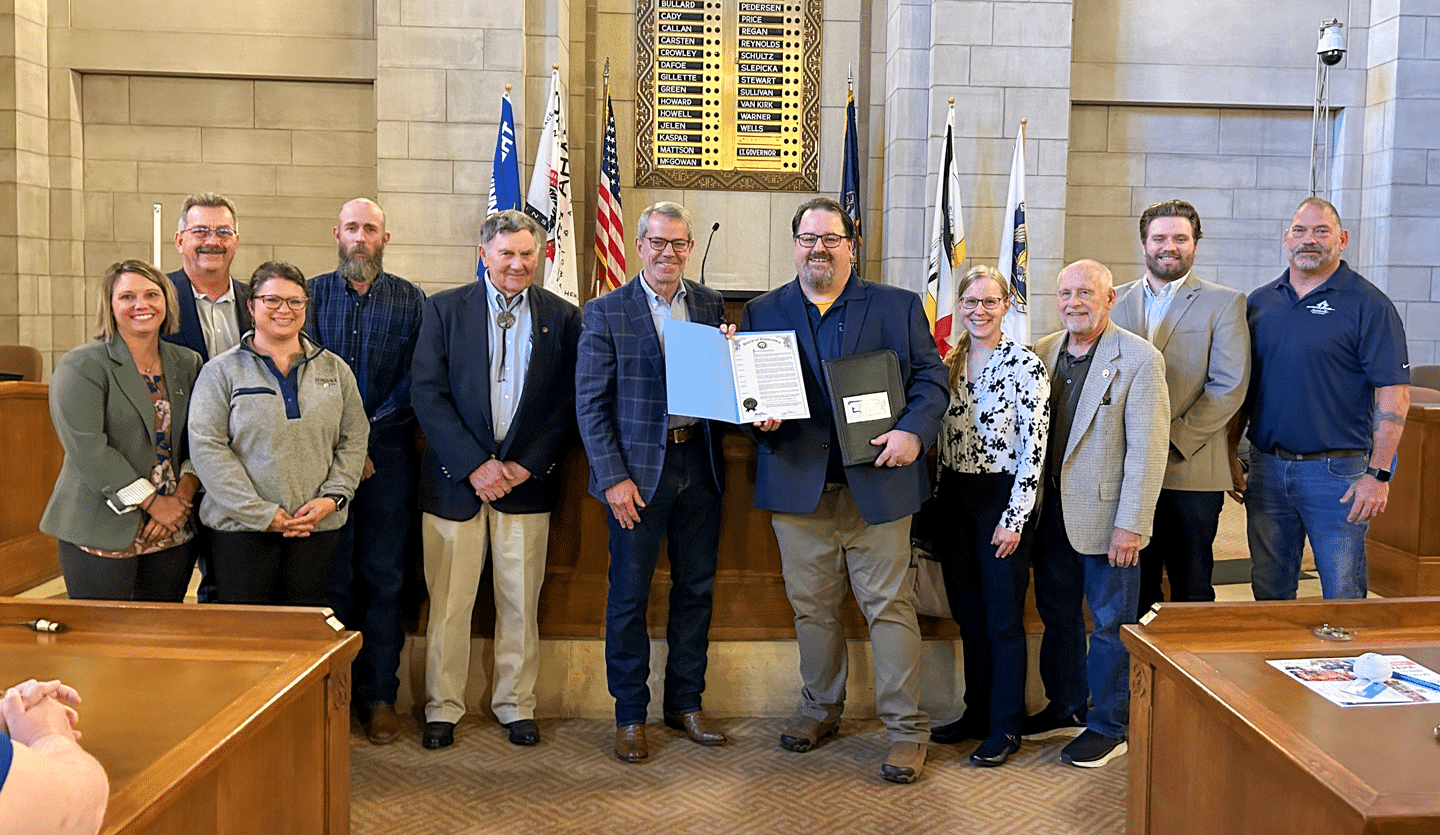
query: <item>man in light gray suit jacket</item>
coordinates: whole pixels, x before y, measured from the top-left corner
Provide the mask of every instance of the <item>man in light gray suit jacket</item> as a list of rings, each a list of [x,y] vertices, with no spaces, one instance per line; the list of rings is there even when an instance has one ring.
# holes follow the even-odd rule
[[[1080,261],[1063,268],[1057,282],[1057,301],[1064,330],[1040,339],[1035,349],[1052,376],[1051,427],[1043,502],[1034,557],[1036,605],[1044,626],[1039,665],[1050,706],[1026,720],[1021,733],[1036,738],[1084,724],[1085,730],[1061,751],[1063,762],[1082,767],[1099,767],[1125,751],[1128,726],[1128,654],[1118,635],[1121,624],[1135,622],[1139,585],[1138,553],[1148,540],[1165,467],[1169,413],[1163,356],[1145,340],[1116,326],[1108,317],[1116,297],[1109,269],[1094,261]],[[1081,599],[1088,603],[1094,622],[1087,657]],[[1087,715],[1087,696],[1094,702]]]
[[[1138,613],[1140,617],[1162,599],[1161,575],[1168,575],[1171,601],[1213,601],[1214,542],[1225,491],[1232,487],[1225,427],[1242,405],[1248,385],[1250,340],[1245,315],[1245,297],[1241,292],[1199,279],[1191,271],[1202,230],[1198,214],[1188,201],[1170,200],[1150,205],[1140,216],[1139,231],[1148,272],[1143,278],[1117,289],[1117,301],[1111,318],[1119,326],[1149,340],[1164,355],[1171,418],[1167,469],[1155,512],[1154,536],[1140,553],[1141,583]]]

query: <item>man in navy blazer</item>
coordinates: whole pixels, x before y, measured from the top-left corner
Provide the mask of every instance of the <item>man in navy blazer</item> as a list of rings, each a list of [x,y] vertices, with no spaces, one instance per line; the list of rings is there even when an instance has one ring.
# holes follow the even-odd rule
[[[724,301],[718,292],[681,278],[693,244],[690,214],[679,204],[661,201],[640,214],[636,244],[644,267],[638,278],[586,304],[576,372],[577,410],[580,430],[591,468],[590,493],[609,507],[609,588],[606,613],[606,654],[609,691],[616,701],[616,754],[622,761],[637,762],[649,755],[644,729],[649,703],[650,643],[647,628],[648,601],[661,539],[668,536],[671,582],[663,704],[664,721],[701,745],[722,745],[726,736],[711,727],[701,710],[712,608],[711,593],[716,569],[723,467],[718,436],[707,421],[667,414],[663,325],[672,318],[720,326]]]
[[[836,732],[844,703],[847,674],[846,640],[839,613],[847,578],[869,626],[875,667],[877,709],[893,743],[881,775],[892,782],[912,783],[922,771],[929,734],[927,714],[918,706],[921,642],[907,573],[910,563],[910,521],[930,492],[923,452],[935,440],[948,399],[946,376],[918,296],[907,290],[864,281],[851,271],[855,255],[853,222],[840,205],[827,197],[802,203],[792,219],[797,279],[746,304],[741,331],[794,331],[798,337],[810,419],[759,422],[755,506],[774,512],[772,523],[779,544],[787,593],[793,608],[804,684],[802,714],[781,734],[781,746],[802,753]],[[822,361],[884,350],[897,354],[906,403],[893,429],[871,440],[881,450],[874,464],[843,466]]]
[[[479,282],[435,294],[427,299],[412,364],[411,402],[428,444],[422,460],[419,499],[429,595],[424,748],[440,748],[453,743],[453,727],[465,712],[464,694],[470,653],[472,611],[488,548],[493,560],[496,616],[492,709],[515,745],[532,745],[540,741],[534,715],[539,646],[537,601],[544,576],[550,517],[561,488],[560,465],[575,432],[574,369],[579,328],[579,309],[560,297],[531,283],[545,235],[536,222],[521,212],[508,210],[491,215],[482,226],[480,252],[488,273]]]
[[[249,286],[233,279],[230,270],[238,248],[239,234],[234,204],[223,196],[209,192],[187,196],[180,212],[174,244],[182,259],[182,269],[168,274],[177,290],[177,306],[180,319],[179,330],[163,339],[195,350],[205,361],[235,345],[241,336],[254,326],[248,307]]]
[[[238,248],[238,220],[234,204],[227,197],[211,192],[188,195],[179,214],[174,242],[182,258],[182,268],[168,275],[175,286],[179,327],[177,332],[163,336],[164,340],[192,349],[205,361],[237,344],[242,335],[254,327],[248,304],[250,293],[248,284],[233,279],[230,270]],[[197,591],[197,601],[206,603],[215,601],[214,584],[210,569],[208,529],[197,518],[194,546],[201,578]]]

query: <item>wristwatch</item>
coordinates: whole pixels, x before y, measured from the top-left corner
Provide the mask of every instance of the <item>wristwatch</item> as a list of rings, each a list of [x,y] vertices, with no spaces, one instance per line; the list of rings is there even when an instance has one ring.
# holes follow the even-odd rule
[[[332,499],[336,505],[336,512],[343,510],[348,503],[348,500],[343,495],[335,494],[327,494],[323,497]],[[1388,472],[1385,477],[1387,478],[1382,480],[1388,479]]]
[[[1374,467],[1367,467],[1365,472],[1381,483],[1391,481],[1392,475],[1391,471]]]

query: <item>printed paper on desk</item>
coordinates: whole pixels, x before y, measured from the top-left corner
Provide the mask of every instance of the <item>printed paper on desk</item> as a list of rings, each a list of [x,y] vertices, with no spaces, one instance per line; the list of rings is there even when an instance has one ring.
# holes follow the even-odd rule
[[[891,418],[891,414],[888,392],[877,392],[847,397],[842,400],[847,423],[857,423]]]

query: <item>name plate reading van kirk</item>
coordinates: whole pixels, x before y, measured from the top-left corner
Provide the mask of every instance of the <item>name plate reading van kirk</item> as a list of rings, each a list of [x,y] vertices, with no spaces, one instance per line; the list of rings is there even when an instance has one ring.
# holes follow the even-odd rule
[[[636,184],[641,187],[672,188],[814,191],[818,189],[819,89],[822,0],[637,0]]]

